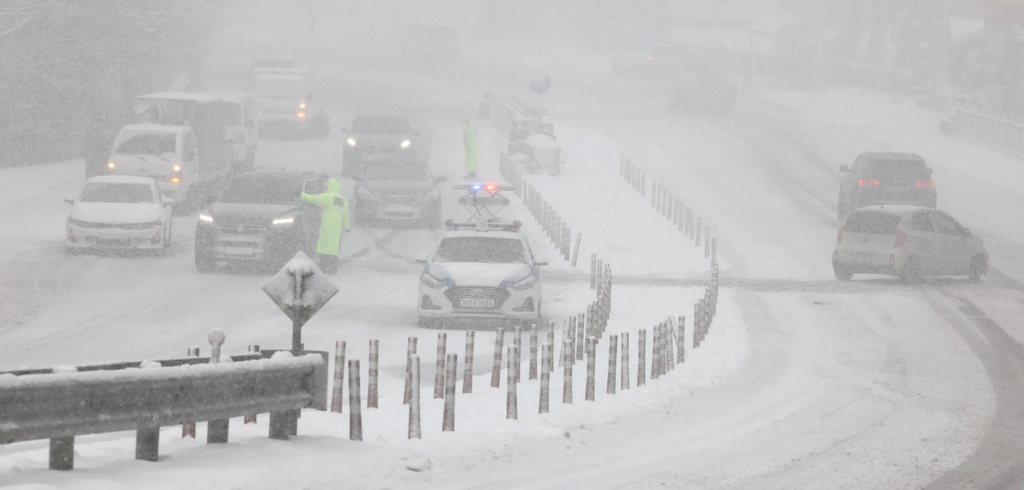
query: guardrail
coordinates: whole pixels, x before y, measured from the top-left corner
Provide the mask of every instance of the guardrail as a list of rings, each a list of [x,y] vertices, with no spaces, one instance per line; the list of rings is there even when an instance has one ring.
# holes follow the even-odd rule
[[[959,138],[984,145],[1020,157],[1024,157],[1024,124],[964,108],[959,106],[954,112],[951,118],[953,133]]]
[[[136,429],[136,459],[156,461],[158,456],[159,427],[195,421],[209,421],[207,443],[227,443],[229,418],[267,412],[271,414],[269,438],[284,439],[294,433],[298,410],[307,407],[326,410],[327,367],[322,353],[293,358],[289,354],[255,360],[260,354],[237,356],[238,362],[214,364],[203,363],[203,358],[178,359],[164,362],[178,364],[167,368],[156,362],[120,363],[65,369],[48,369],[48,374],[19,371],[0,374],[0,444],[50,438],[50,469],[72,470],[75,436]]]

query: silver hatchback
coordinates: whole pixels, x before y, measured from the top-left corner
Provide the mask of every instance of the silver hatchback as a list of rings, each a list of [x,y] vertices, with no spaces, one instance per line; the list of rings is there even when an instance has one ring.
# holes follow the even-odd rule
[[[925,207],[905,205],[875,205],[854,210],[839,231],[832,259],[835,276],[840,280],[850,280],[855,273],[866,273],[894,275],[909,283],[917,282],[922,276],[955,275],[967,275],[975,283],[987,272],[988,256],[981,239],[943,212]]]

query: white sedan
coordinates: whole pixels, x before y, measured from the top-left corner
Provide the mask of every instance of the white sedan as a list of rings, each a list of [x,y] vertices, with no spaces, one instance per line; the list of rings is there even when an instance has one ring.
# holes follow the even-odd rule
[[[987,272],[988,256],[981,240],[947,214],[931,208],[907,205],[877,205],[855,209],[839,231],[833,257],[833,266],[836,279],[849,281],[855,273],[888,274],[898,276],[905,282],[917,282],[922,276],[967,275],[975,283]]]
[[[86,249],[125,250],[148,250],[163,251],[171,244],[171,207],[174,200],[161,195],[154,179],[147,177],[108,175],[89,178],[79,196],[64,199],[72,205],[67,220],[66,251],[76,251]]]

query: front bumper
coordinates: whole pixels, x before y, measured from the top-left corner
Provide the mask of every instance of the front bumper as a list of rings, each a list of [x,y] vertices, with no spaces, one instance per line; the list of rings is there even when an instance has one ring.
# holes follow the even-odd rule
[[[66,247],[74,249],[131,250],[161,249],[164,245],[163,231],[161,226],[143,229],[99,228],[91,228],[68,224],[65,243]]]
[[[419,289],[419,300],[417,308],[419,316],[431,319],[511,320],[538,321],[541,295],[539,285],[522,291],[506,288],[475,286],[444,287],[440,289],[434,289],[420,284]]]
[[[288,229],[276,230],[268,226],[256,225],[242,225],[226,224],[224,225],[200,225],[196,235],[197,245],[204,248],[215,260],[242,261],[267,261],[284,256],[290,242]]]
[[[263,131],[298,130],[304,130],[306,125],[306,117],[299,118],[296,113],[261,113],[259,117],[260,130]]]
[[[395,196],[395,199],[384,199],[362,198],[357,201],[356,211],[360,216],[370,219],[381,219],[407,221],[429,220],[440,215],[440,203],[438,199],[420,202],[415,202],[421,196]]]
[[[898,275],[906,260],[906,254],[899,250],[893,251],[876,251],[856,249],[838,248],[833,252],[833,267],[842,268],[854,273],[882,274],[887,275]]]

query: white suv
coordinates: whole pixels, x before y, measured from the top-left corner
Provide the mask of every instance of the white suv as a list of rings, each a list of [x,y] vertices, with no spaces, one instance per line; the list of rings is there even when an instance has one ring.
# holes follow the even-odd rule
[[[509,224],[483,221],[479,224],[447,222],[448,230],[440,239],[431,255],[421,253],[416,257],[417,261],[426,263],[420,278],[418,301],[419,325],[432,328],[442,328],[447,320],[467,320],[485,323],[506,323],[519,321],[523,324],[539,322],[541,311],[541,279],[539,267],[547,264],[547,260],[534,258],[528,244],[518,231],[519,222]]]
[[[915,282],[925,275],[967,275],[976,283],[987,270],[988,255],[983,246],[982,240],[945,213],[930,208],[907,205],[876,205],[853,210],[839,233],[833,256],[833,266],[836,279],[849,281],[855,273],[885,274],[898,276],[905,282]]]

